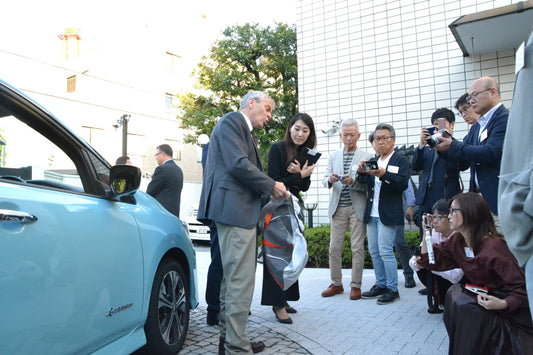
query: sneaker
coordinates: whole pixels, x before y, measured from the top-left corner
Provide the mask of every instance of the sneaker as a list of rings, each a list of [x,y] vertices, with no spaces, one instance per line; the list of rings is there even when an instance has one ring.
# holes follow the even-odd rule
[[[381,305],[388,304],[392,303],[398,300],[399,300],[400,297],[398,291],[387,290],[387,292],[382,295],[382,296],[378,298],[377,303]]]
[[[370,299],[375,298],[384,294],[389,290],[385,287],[383,288],[376,285],[374,285],[369,291],[363,292],[361,297],[364,299]]]
[[[329,284],[331,285],[325,290],[321,293],[321,296],[324,297],[330,297],[335,295],[340,294],[344,292],[343,286],[342,285],[338,286],[334,286],[333,284]]]
[[[414,276],[405,276],[405,288],[412,288],[416,287],[416,283],[413,277]]]

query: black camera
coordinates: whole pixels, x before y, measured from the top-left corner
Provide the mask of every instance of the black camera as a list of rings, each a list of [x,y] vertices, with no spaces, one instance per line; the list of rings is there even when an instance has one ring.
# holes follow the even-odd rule
[[[416,247],[413,250],[413,255],[417,256],[421,256],[422,252],[421,254],[421,247],[420,245]]]
[[[377,170],[378,168],[378,164],[377,157],[374,157],[365,162],[365,167],[364,165],[365,171],[373,170]]]
[[[426,141],[426,142],[430,147],[434,148],[439,142],[438,138],[441,137],[450,138],[453,136],[447,131],[444,118],[438,118],[437,121],[438,129],[437,127],[433,127],[427,128],[428,132],[429,132],[430,136]]]

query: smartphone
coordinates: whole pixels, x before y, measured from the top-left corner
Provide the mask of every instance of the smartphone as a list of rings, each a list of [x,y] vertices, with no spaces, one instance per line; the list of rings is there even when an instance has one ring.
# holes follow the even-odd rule
[[[466,284],[465,287],[468,290],[474,293],[482,295],[487,295],[489,291],[489,289],[485,287],[473,285],[471,284]]]

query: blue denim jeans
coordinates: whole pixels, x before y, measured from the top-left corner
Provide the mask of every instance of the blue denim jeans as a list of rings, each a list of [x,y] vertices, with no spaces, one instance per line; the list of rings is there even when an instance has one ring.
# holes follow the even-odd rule
[[[397,262],[395,257],[393,248],[397,230],[400,226],[387,226],[382,223],[378,217],[371,217],[367,225],[368,245],[369,252],[372,258],[373,266],[376,279],[376,285],[380,287],[386,287],[393,291],[398,291],[398,281]]]

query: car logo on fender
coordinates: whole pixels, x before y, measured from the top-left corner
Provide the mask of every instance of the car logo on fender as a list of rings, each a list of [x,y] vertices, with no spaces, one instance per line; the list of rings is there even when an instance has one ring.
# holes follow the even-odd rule
[[[116,308],[111,307],[107,312],[106,310],[106,317],[111,317],[115,314],[122,311],[127,309],[133,306],[133,303],[132,303]]]

